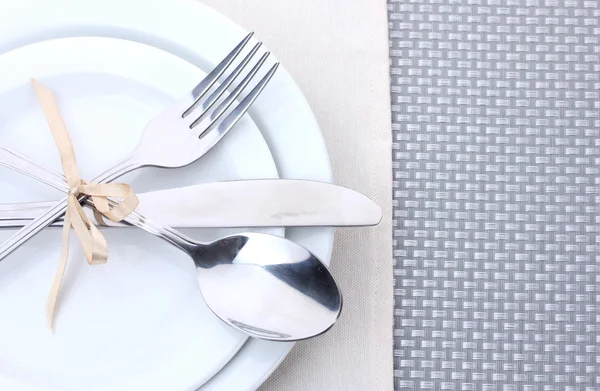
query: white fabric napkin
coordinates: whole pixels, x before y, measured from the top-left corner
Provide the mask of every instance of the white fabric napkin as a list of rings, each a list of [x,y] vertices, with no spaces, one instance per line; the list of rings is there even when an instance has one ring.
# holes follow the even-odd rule
[[[336,183],[361,191],[379,203],[384,211],[384,220],[377,228],[339,229],[336,238],[332,270],[341,285],[345,299],[342,317],[333,329],[319,338],[298,343],[277,371],[261,389],[265,391],[279,390],[300,391],[337,390],[384,391],[393,389],[393,279],[392,256],[392,194],[391,123],[387,10],[385,0],[201,0],[206,4],[223,13],[239,24],[255,33],[285,66],[304,92],[320,123],[330,152]]]

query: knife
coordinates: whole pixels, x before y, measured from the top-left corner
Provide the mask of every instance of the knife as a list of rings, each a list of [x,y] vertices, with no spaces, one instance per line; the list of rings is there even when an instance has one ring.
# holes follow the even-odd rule
[[[359,192],[340,186],[322,182],[303,180],[275,179],[258,179],[208,183],[191,186],[138,194],[140,202],[139,211],[150,216],[162,224],[179,228],[206,227],[277,227],[322,226],[340,227],[345,226],[369,226],[376,225],[381,221],[382,213],[381,208],[369,198]],[[22,227],[47,209],[53,202],[37,202],[33,203],[0,204],[0,227]],[[104,219],[107,226],[124,227],[129,225]],[[84,209],[92,221],[96,221],[91,208],[86,206]],[[62,221],[56,221],[53,226],[62,226]]]

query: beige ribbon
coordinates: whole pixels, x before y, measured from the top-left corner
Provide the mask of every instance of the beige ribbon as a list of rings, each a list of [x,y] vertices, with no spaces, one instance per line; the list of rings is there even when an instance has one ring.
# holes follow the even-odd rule
[[[86,215],[78,200],[79,195],[86,195],[91,197],[95,206],[94,214],[100,223],[102,222],[101,214],[116,222],[122,221],[138,207],[139,201],[129,185],[125,184],[97,184],[89,183],[81,179],[76,163],[73,147],[67,130],[58,108],[55,98],[50,90],[35,80],[32,80],[34,87],[59,151],[63,169],[70,190],[68,194],[62,241],[62,251],[59,264],[46,305],[48,324],[52,330],[59,292],[66,268],[69,254],[70,233],[73,228],[79,240],[89,265],[93,265],[106,263],[108,256],[108,247],[105,238]],[[115,208],[109,207],[108,197],[122,200]]]

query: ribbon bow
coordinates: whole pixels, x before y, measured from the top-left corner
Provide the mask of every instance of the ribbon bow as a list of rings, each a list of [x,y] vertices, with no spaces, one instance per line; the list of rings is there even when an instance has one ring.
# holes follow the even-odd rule
[[[95,206],[94,215],[101,224],[103,215],[116,222],[121,221],[137,208],[139,201],[130,186],[126,184],[99,184],[89,183],[81,179],[76,163],[73,147],[67,130],[58,108],[55,98],[50,90],[35,80],[32,80],[34,87],[59,151],[63,169],[70,190],[67,199],[67,209],[64,221],[61,258],[59,264],[46,305],[47,318],[49,326],[53,329],[54,318],[59,292],[67,265],[69,254],[70,233],[73,228],[80,242],[87,260],[90,265],[102,264],[107,262],[108,254],[108,246],[106,240],[100,231],[93,224],[83,210],[79,202],[79,196],[91,196]],[[108,202],[108,197],[122,199],[115,208],[111,208]]]

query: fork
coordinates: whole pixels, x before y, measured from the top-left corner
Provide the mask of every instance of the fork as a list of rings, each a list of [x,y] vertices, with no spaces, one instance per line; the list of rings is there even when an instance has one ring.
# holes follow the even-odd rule
[[[334,278],[321,260],[304,248],[287,239],[260,233],[241,233],[225,237],[211,243],[201,243],[189,238],[172,228],[155,223],[135,210],[124,221],[167,241],[187,254],[194,261],[201,293],[208,307],[224,322],[252,337],[275,341],[295,341],[309,338],[322,334],[335,324],[342,310],[342,295]],[[29,158],[15,153],[5,159],[4,165],[9,168],[19,167],[17,171],[58,189],[65,191],[64,177],[39,165]]]
[[[241,77],[244,70],[256,54],[262,43],[257,42],[219,86],[212,88],[232,65],[234,61],[247,45],[254,33],[250,33],[188,94],[152,119],[145,128],[138,146],[130,155],[95,178],[90,182],[99,183],[108,183],[130,172],[145,167],[177,168],[191,164],[206,154],[224,137],[246,112],[262,92],[277,70],[279,63],[275,63],[240,103],[233,107],[234,103],[262,67],[270,53],[265,52],[230,94],[226,94],[228,88]],[[37,218],[0,244],[0,261],[45,227],[51,224],[66,212],[67,198],[64,198]],[[82,195],[78,201],[83,202],[87,197]]]

